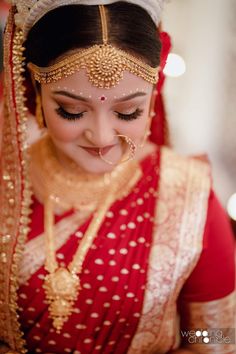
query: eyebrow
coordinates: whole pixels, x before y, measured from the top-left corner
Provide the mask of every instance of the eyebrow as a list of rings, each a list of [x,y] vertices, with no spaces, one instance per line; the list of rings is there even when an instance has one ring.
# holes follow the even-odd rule
[[[85,102],[89,102],[90,100],[82,96],[78,95],[62,90],[56,90],[58,91],[53,91],[54,94],[64,96],[81,101]],[[115,99],[115,102],[119,103],[120,102],[124,102],[132,99],[138,97],[142,97],[148,95],[144,92],[136,92],[118,99]]]
[[[66,91],[60,90],[58,91],[53,91],[54,94],[68,97],[74,99],[86,102],[88,102],[90,101],[82,96],[78,95],[76,95],[74,94]]]
[[[131,94],[127,96],[125,96],[119,99],[116,99],[115,102],[122,102],[130,100],[134,98],[139,97],[145,96],[148,95],[144,92],[138,92]]]

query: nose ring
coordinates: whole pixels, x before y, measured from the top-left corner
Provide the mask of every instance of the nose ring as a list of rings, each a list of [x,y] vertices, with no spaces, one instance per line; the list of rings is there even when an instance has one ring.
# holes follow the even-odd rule
[[[136,145],[131,138],[125,135],[124,135],[119,134],[114,136],[117,137],[125,142],[128,146],[128,154],[124,153],[123,157],[122,158],[119,162],[118,164],[124,163],[130,160],[134,159],[136,153],[137,147]],[[117,165],[117,163],[113,163],[113,162],[108,160],[104,157],[102,153],[102,149],[99,149],[99,157],[105,162],[110,165]]]

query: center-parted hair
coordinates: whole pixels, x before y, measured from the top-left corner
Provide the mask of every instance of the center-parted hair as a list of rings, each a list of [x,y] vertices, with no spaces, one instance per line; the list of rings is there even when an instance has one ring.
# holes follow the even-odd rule
[[[100,14],[98,6],[73,5],[68,5],[56,9],[49,12],[33,26],[25,43],[26,51],[25,50],[26,61],[43,67],[53,63],[57,58],[63,56],[66,52],[82,48],[86,48],[96,44],[102,44],[102,30]],[[158,67],[160,60],[161,45],[157,29],[155,24],[147,12],[137,5],[126,3],[122,1],[106,6],[106,11],[108,23],[108,43],[116,46],[140,58],[153,67]]]

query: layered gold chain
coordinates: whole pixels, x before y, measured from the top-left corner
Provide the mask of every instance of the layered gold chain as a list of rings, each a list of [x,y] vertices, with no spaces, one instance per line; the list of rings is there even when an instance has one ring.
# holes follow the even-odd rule
[[[56,150],[49,136],[46,136],[31,147],[31,162],[30,169],[31,177],[34,188],[34,192],[39,201],[43,203],[47,200],[49,195],[56,209],[57,205],[63,211],[73,208],[78,210],[85,209],[93,211],[104,198],[109,188],[115,183],[117,186],[118,196],[122,198],[127,195],[134,184],[141,175],[141,172],[137,162],[133,160],[126,162],[115,167],[111,172],[103,174],[95,174],[87,173],[72,161],[68,160],[69,169],[64,168],[58,160]]]
[[[49,306],[49,315],[56,330],[59,334],[65,323],[73,312],[74,308],[74,304],[78,296],[80,289],[80,280],[79,275],[82,271],[83,263],[86,256],[97,234],[107,212],[112,203],[117,199],[126,196],[141,176],[141,171],[137,162],[133,161],[117,166],[111,173],[103,175],[92,175],[84,172],[77,166],[71,163],[72,168],[69,171],[62,167],[57,159],[55,149],[52,142],[48,136],[35,144],[31,149],[31,176],[35,194],[44,205],[44,219],[45,239],[46,261],[45,268],[48,273],[45,278],[44,287],[46,296],[46,300]],[[56,257],[54,238],[54,216],[55,206],[59,207],[63,210],[86,208],[94,212],[92,220],[77,249],[72,260],[69,264],[67,268],[59,267]]]

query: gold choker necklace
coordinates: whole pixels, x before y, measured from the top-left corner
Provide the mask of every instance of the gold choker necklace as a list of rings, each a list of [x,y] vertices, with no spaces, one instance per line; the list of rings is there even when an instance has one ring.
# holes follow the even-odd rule
[[[114,183],[117,185],[118,193],[117,197],[123,197],[127,195],[141,173],[140,169],[137,162],[133,160],[126,162],[115,167],[111,172],[103,174],[92,174],[86,172],[73,162],[69,160],[69,169],[64,168],[58,160],[55,147],[49,136],[46,136],[31,147],[31,176],[35,194],[37,198],[41,203],[45,203],[49,196],[53,202],[55,208],[60,207],[62,212],[73,208],[79,210],[84,209],[93,211],[102,200],[110,187]]]
[[[92,175],[84,172],[78,167],[74,166],[74,170],[69,172],[62,167],[56,157],[55,149],[49,137],[45,137],[31,147],[31,177],[34,190],[37,197],[44,205],[44,221],[46,256],[46,261],[45,268],[49,274],[45,278],[44,287],[46,296],[46,300],[49,306],[49,315],[52,320],[53,326],[59,334],[63,326],[73,312],[73,307],[80,290],[80,280],[79,275],[82,271],[83,263],[87,253],[93,242],[108,210],[111,205],[116,199],[120,199],[129,193],[141,176],[141,170],[137,162],[131,161],[116,167],[111,173],[102,175]],[[80,244],[67,268],[59,267],[56,257],[55,250],[53,232],[55,206],[64,211],[72,209],[76,209],[80,210],[85,208],[94,212],[92,220],[80,243]]]

